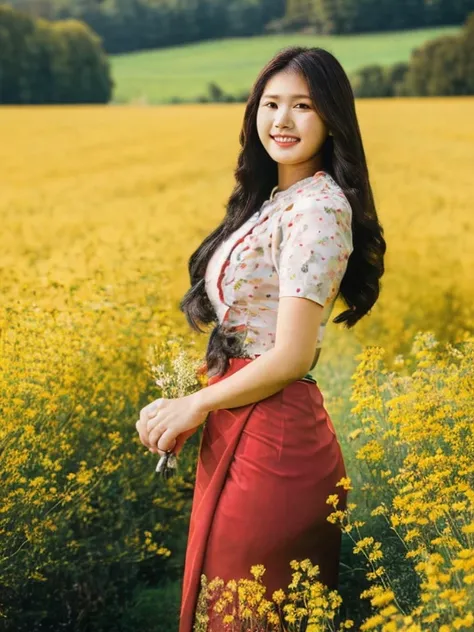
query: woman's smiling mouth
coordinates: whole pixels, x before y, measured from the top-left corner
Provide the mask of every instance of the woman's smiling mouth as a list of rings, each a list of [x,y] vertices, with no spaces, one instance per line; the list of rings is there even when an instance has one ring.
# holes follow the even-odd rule
[[[292,136],[284,136],[276,135],[274,136],[270,135],[273,140],[280,146],[292,146],[300,142],[300,139],[296,137]]]

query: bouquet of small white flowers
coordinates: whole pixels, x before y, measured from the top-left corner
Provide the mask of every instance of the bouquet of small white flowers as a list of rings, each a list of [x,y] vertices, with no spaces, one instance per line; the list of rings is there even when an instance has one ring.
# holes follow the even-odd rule
[[[167,348],[155,345],[150,346],[147,357],[147,364],[155,384],[159,387],[164,398],[174,398],[183,397],[194,392],[202,386],[198,375],[198,370],[202,365],[202,360],[196,360],[183,350],[182,342],[175,339],[168,339],[164,344]],[[160,457],[155,470],[162,478],[167,479],[176,474],[178,467],[178,460],[172,449]],[[156,358],[160,359],[158,364]]]

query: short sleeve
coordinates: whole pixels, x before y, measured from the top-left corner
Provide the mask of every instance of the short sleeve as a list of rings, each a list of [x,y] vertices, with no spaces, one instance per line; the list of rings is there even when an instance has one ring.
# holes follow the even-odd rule
[[[352,210],[346,198],[335,196],[305,196],[298,199],[281,213],[281,238],[279,256],[279,297],[290,296],[303,297],[314,301],[323,306],[338,293],[339,287],[347,267],[348,260],[353,248],[351,224],[352,220]]]

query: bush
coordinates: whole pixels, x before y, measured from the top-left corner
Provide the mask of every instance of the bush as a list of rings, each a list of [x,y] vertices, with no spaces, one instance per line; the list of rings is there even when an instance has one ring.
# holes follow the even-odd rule
[[[414,50],[409,63],[399,63],[386,68],[379,65],[367,66],[354,73],[351,77],[355,97],[424,96],[441,96],[470,95],[474,94],[474,12],[467,19],[463,30],[459,36],[443,36],[427,42],[422,46]]]
[[[428,42],[414,51],[406,78],[406,88],[409,93],[414,95],[431,96],[474,95],[474,13],[469,16],[460,36],[444,36]]]
[[[146,304],[133,314],[123,307],[114,315],[104,304],[105,294],[97,293],[96,308],[76,305],[69,314],[27,305],[9,309],[7,318],[1,320],[5,333],[0,371],[0,395],[4,405],[0,433],[2,452],[0,534],[0,616],[5,629],[19,632],[36,630],[81,629],[108,631],[124,630],[122,618],[129,611],[134,587],[179,580],[193,487],[198,434],[191,438],[180,459],[180,471],[175,480],[160,484],[154,471],[156,463],[138,440],[134,423],[142,406],[158,396],[173,397],[173,384],[155,387],[143,359],[149,357],[153,365],[159,360],[159,370],[182,388],[197,381],[180,354],[183,345],[170,339],[160,346],[144,338],[142,326],[149,318]],[[84,335],[84,317],[89,335]]]
[[[390,96],[405,96],[405,78],[409,67],[408,63],[400,62],[388,67],[385,71],[386,82],[390,86],[391,90]]]
[[[352,85],[355,96],[360,98],[367,97],[381,97],[392,96],[390,87],[387,83],[384,69],[382,66],[374,64],[361,69],[352,76]]]

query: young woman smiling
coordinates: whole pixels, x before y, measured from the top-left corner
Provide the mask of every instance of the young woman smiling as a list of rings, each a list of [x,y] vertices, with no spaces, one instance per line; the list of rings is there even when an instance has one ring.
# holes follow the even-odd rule
[[[137,428],[143,443],[156,452],[179,451],[204,420],[186,555],[179,632],[192,632],[201,574],[228,579],[251,578],[250,566],[264,564],[267,599],[279,588],[286,590],[291,579],[290,560],[308,558],[320,568],[319,580],[331,588],[337,588],[341,537],[340,529],[326,520],[332,509],[325,501],[330,494],[338,494],[340,510],[346,508],[347,492],[336,484],[346,473],[342,452],[319,387],[311,373],[319,360],[325,328],[338,295],[348,307],[332,321],[352,328],[378,300],[386,246],[375,207],[351,86],[343,69],[333,55],[321,48],[290,47],[281,51],[260,71],[247,102],[241,134],[235,188],[230,196],[225,217],[189,258],[190,286],[180,305],[191,327],[201,332],[200,324],[214,323],[202,369],[209,377],[207,387],[187,397],[153,402],[141,411]],[[208,630],[220,631],[223,622],[211,618]]]

